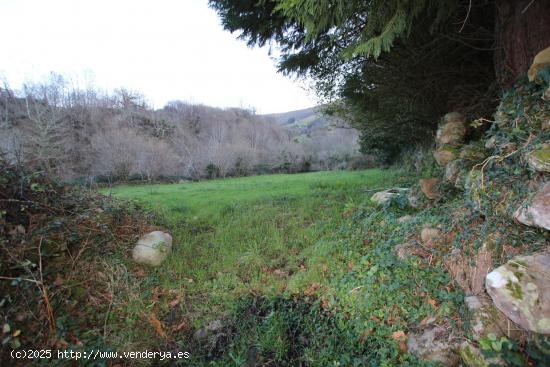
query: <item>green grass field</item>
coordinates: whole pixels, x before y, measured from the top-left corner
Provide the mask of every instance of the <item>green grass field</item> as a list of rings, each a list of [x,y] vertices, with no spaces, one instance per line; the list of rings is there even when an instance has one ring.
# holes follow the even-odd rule
[[[119,313],[126,314],[126,330],[120,330],[115,344],[131,347],[158,347],[153,328],[143,328],[142,309],[154,312],[167,328],[174,313],[188,320],[194,331],[208,321],[222,317],[233,319],[233,337],[223,349],[223,354],[213,358],[210,352],[195,350],[195,365],[235,365],[245,365],[252,346],[259,349],[262,356],[278,365],[294,365],[300,361],[310,365],[362,363],[373,358],[383,364],[417,360],[399,351],[399,342],[391,339],[392,332],[403,330],[429,316],[448,318],[455,310],[452,299],[456,296],[440,289],[449,281],[440,264],[421,265],[423,260],[401,261],[394,254],[393,247],[401,242],[422,223],[433,221],[436,216],[428,211],[406,225],[398,223],[397,218],[408,211],[395,205],[388,208],[376,208],[368,199],[378,189],[407,185],[408,178],[396,171],[372,169],[364,171],[342,171],[232,178],[192,183],[131,186],[120,186],[103,191],[117,197],[137,200],[161,214],[174,238],[173,254],[158,269],[146,269],[144,278],[121,293],[128,294]],[[294,331],[288,328],[294,323],[308,335],[299,340],[309,340],[303,347],[298,341]],[[160,303],[158,294],[180,295],[176,312],[170,297]],[[263,299],[264,307],[249,299]],[[321,310],[319,314],[310,312],[310,307]],[[137,268],[129,261],[125,261],[130,269]],[[255,308],[261,316],[249,314]],[[329,309],[332,317],[323,316]]]
[[[290,277],[285,275],[299,272],[304,259],[303,251],[338,228],[346,207],[365,200],[369,195],[362,190],[386,187],[397,175],[390,171],[370,170],[349,172],[324,172],[290,175],[273,175],[225,179],[192,183],[133,186],[120,186],[107,191],[118,197],[138,200],[162,214],[167,221],[174,237],[174,252],[159,274],[161,285],[167,289],[180,282],[187,283],[187,294],[200,318],[209,313],[215,314],[227,306],[227,302],[245,293],[255,292],[266,293],[277,293],[286,290]]]

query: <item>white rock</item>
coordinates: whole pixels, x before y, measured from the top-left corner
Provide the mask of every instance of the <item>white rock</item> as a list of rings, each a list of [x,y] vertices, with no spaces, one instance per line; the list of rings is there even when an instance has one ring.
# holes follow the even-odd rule
[[[154,266],[160,265],[171,251],[172,247],[172,238],[170,234],[159,231],[153,231],[141,237],[134,248],[132,254],[133,260],[138,263]]]

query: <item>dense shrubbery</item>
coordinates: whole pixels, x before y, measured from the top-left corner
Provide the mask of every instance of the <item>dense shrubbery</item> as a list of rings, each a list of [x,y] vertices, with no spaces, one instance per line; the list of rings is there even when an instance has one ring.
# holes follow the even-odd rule
[[[1,322],[3,326],[0,360],[16,362],[9,357],[10,350],[19,348],[88,350],[92,348],[109,349],[104,340],[112,325],[110,311],[117,295],[112,292],[112,264],[108,260],[115,254],[125,254],[140,234],[153,228],[150,223],[154,219],[133,205],[123,204],[93,193],[71,189],[39,173],[33,173],[10,164],[0,157],[0,294]]]

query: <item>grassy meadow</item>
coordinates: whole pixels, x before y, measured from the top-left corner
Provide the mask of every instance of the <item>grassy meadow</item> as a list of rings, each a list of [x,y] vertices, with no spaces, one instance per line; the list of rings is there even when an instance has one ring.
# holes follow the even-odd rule
[[[174,238],[173,252],[158,269],[142,268],[126,260],[122,261],[140,281],[120,284],[122,297],[117,314],[125,316],[125,329],[111,332],[113,345],[127,349],[158,346],[159,333],[165,344],[167,339],[183,348],[191,348],[190,334],[211,320],[222,318],[231,324],[231,336],[221,348],[200,344],[193,346],[191,365],[245,365],[255,358],[273,360],[274,365],[294,365],[299,362],[314,365],[340,363],[352,365],[374,359],[385,363],[414,360],[410,354],[400,352],[399,340],[391,340],[392,333],[403,330],[429,316],[448,318],[455,310],[452,300],[455,295],[445,291],[442,286],[449,281],[440,264],[422,265],[422,259],[403,261],[394,256],[393,247],[403,241],[411,229],[436,218],[429,213],[403,224],[396,219],[410,212],[397,204],[385,208],[376,208],[368,199],[378,189],[407,185],[408,178],[397,171],[372,169],[363,171],[340,171],[230,178],[201,182],[116,187],[102,191],[120,198],[136,200],[159,214]],[[144,309],[158,320],[165,330],[173,330],[168,336],[155,325],[143,327]],[[304,335],[298,340],[295,330],[303,330]]]
[[[193,312],[202,318],[207,313],[215,314],[225,307],[227,302],[245,293],[279,293],[287,290],[290,274],[299,273],[306,259],[303,253],[317,242],[337,230],[347,206],[352,206],[370,196],[363,191],[385,187],[398,176],[390,171],[371,170],[367,171],[322,172],[291,175],[286,174],[222,179],[202,182],[133,186],[119,186],[108,191],[117,197],[137,200],[161,214],[168,224],[174,239],[174,252],[158,272],[161,287],[169,288],[182,283],[186,285],[186,296],[193,306]]]

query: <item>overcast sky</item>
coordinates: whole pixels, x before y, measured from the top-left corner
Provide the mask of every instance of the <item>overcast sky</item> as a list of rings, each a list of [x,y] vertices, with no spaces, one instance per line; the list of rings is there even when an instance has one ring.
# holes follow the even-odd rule
[[[6,79],[17,90],[25,80],[41,80],[52,70],[80,81],[92,77],[97,87],[110,90],[120,87],[140,91],[157,107],[161,107],[168,101],[176,99],[222,107],[254,107],[261,113],[281,112],[315,106],[315,98],[304,90],[304,85],[276,73],[275,63],[268,54],[268,49],[249,48],[233,34],[223,31],[216,13],[208,8],[206,0],[0,0],[0,76]]]

